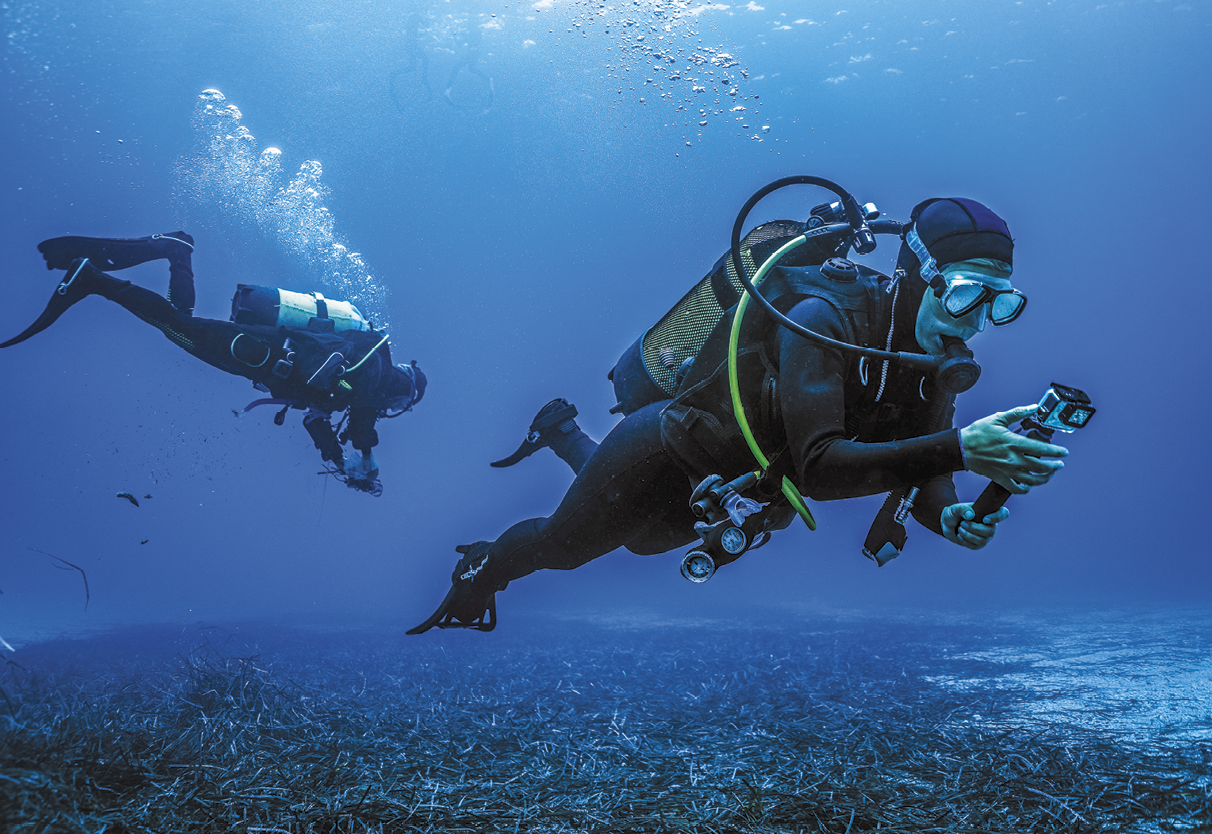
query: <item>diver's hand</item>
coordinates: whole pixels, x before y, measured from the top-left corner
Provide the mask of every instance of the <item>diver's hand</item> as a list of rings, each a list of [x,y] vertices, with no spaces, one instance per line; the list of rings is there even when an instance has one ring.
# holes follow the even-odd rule
[[[355,450],[352,454],[348,463],[345,468],[344,473],[350,479],[361,481],[373,481],[378,475],[378,466],[372,452],[362,453]]]
[[[972,550],[978,550],[984,547],[993,537],[996,531],[996,525],[1009,517],[1009,510],[1004,507],[978,521],[974,518],[973,503],[959,503],[948,506],[942,511],[940,521],[944,537],[949,541]]]
[[[1028,405],[997,413],[981,419],[960,430],[960,436],[968,469],[997,483],[1015,495],[1027,493],[1031,487],[1044,484],[1064,465],[1063,461],[1051,459],[1065,457],[1069,452],[1066,448],[1017,434],[1010,430],[1009,425],[1035,414],[1037,405]]]

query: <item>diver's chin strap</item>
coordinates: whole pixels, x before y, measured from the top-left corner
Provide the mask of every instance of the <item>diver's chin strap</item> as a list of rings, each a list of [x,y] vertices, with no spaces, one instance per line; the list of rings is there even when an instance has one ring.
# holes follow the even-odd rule
[[[750,297],[750,293],[743,293],[737,304],[733,319],[728,348],[728,376],[733,410],[740,430],[751,452],[761,468],[763,477],[771,462],[760,448],[747,420],[740,394],[737,363],[740,328]],[[782,476],[781,491],[811,531],[816,530],[817,524],[801,493],[789,477]],[[764,262],[755,275],[752,284],[755,288],[786,253],[803,244],[807,238],[801,235],[782,246]]]

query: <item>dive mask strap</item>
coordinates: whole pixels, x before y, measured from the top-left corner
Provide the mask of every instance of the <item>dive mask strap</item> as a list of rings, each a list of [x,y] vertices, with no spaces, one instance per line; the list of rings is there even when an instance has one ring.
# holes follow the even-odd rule
[[[411,364],[405,364],[401,363],[399,367],[408,377],[411,389],[411,393],[408,404],[402,411],[410,411],[419,399],[414,368]]]
[[[905,241],[917,257],[921,265],[920,272],[923,279],[932,286],[937,286],[939,282],[946,283],[937,267],[937,262],[927,249],[917,233],[915,227],[910,227],[905,236]]]

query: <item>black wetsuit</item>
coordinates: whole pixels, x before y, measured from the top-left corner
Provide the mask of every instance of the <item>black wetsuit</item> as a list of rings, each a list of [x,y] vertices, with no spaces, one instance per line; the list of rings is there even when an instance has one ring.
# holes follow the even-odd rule
[[[352,446],[365,454],[379,443],[374,424],[383,410],[414,399],[412,378],[392,365],[387,343],[376,347],[384,335],[373,331],[344,331],[337,333],[314,333],[303,329],[242,325],[225,321],[193,317],[194,291],[190,254],[174,253],[170,258],[169,298],[104,273],[97,273],[95,291],[160,330],[169,340],[209,365],[250,380],[277,399],[311,411],[304,424],[326,460],[335,459],[335,434],[323,415],[349,410],[347,436]],[[329,386],[306,382],[335,351],[345,358],[339,361],[348,368],[366,357],[362,365]],[[293,359],[291,371],[283,376],[279,360]]]
[[[939,533],[941,509],[957,500],[950,473],[965,468],[957,429],[933,430],[932,383],[919,373],[865,362],[799,338],[755,309],[744,322],[739,353],[742,402],[761,446],[810,499],[829,500],[868,495],[914,485],[922,489],[913,512],[918,522]],[[674,399],[649,404],[620,421],[579,470],[575,480],[552,516],[516,523],[493,543],[477,581],[498,587],[538,569],[572,569],[622,546],[639,555],[658,554],[697,540],[688,501],[692,485],[712,473],[730,479],[757,467],[739,432],[727,394],[726,355],[729,314],[708,339]],[[922,353],[912,332],[921,292],[887,292],[888,278],[862,268],[863,281],[842,293],[850,298],[845,304],[795,290],[794,270],[775,270],[764,291],[795,320],[818,333],[845,341],[886,349],[894,318],[891,349]],[[768,530],[787,526],[794,514],[786,502],[778,497],[763,513]],[[950,426],[951,410],[945,410],[941,424]]]

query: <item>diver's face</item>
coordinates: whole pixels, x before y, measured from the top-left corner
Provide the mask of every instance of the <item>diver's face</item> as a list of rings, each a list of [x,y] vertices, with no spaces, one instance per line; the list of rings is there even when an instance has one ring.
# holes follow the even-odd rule
[[[927,288],[919,308],[915,328],[915,334],[918,344],[930,355],[944,355],[942,336],[951,336],[966,341],[979,332],[983,331],[988,320],[989,302],[958,318],[952,317],[943,307],[941,302],[932,289]],[[998,278],[991,276],[981,276],[981,282],[994,289],[1011,290],[1012,284],[1009,278]]]

